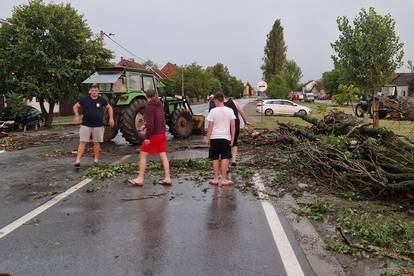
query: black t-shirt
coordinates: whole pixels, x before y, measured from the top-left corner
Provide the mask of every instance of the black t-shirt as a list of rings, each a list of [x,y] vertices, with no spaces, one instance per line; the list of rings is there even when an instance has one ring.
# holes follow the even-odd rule
[[[100,96],[99,95],[97,99],[92,99],[89,95],[81,98],[80,97],[79,103],[82,107],[83,115],[82,121],[82,125],[89,127],[100,127],[104,126],[103,122],[104,112],[103,108],[104,109],[108,103],[107,102],[104,98]]]

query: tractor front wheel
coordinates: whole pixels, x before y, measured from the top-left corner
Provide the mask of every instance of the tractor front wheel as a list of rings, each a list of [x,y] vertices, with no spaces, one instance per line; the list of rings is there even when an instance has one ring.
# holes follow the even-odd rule
[[[123,136],[129,143],[134,144],[140,144],[144,141],[145,137],[145,131],[143,130],[145,125],[143,113],[146,105],[146,100],[142,98],[138,98],[133,101],[130,105],[124,108],[121,114],[119,121],[119,125]]]
[[[192,116],[192,115],[188,110],[182,109],[177,109],[172,115],[170,130],[171,134],[176,138],[186,138],[190,136],[192,132],[194,126],[194,122]]]

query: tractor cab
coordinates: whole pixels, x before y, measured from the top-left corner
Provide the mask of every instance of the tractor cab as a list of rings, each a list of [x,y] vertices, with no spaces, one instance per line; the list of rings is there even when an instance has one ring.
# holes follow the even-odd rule
[[[150,90],[155,90],[160,100],[164,103],[165,119],[171,133],[175,138],[186,138],[194,132],[204,132],[204,116],[194,115],[190,106],[186,98],[167,93],[161,96],[158,91],[165,90],[165,85],[155,77],[152,72],[145,69],[139,69],[123,67],[111,67],[109,68],[100,68],[82,83],[87,84],[98,84],[101,92],[113,107],[116,127],[111,129],[106,124],[105,131],[104,140],[108,141],[114,138],[120,130],[124,138],[129,142],[133,144],[141,144],[145,136],[145,124],[143,114],[147,100],[144,92]],[[108,121],[107,115],[104,121]]]

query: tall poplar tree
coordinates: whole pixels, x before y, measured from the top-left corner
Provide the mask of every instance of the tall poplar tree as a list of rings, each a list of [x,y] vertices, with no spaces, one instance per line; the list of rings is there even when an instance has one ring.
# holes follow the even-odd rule
[[[273,25],[272,29],[267,36],[266,47],[265,45],[264,51],[263,64],[261,68],[263,72],[264,79],[269,82],[272,76],[280,74],[283,70],[284,66],[286,62],[286,53],[287,47],[285,44],[283,30],[280,19],[277,19]]]

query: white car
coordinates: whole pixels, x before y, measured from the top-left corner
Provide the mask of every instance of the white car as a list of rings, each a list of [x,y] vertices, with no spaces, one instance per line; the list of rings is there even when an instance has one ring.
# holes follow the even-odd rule
[[[311,113],[312,111],[310,108],[302,105],[299,105],[291,101],[282,99],[271,99],[267,100],[262,101],[264,102],[259,102],[256,106],[256,113],[263,113],[267,116],[276,115],[288,115],[292,116],[296,113],[307,115]]]

